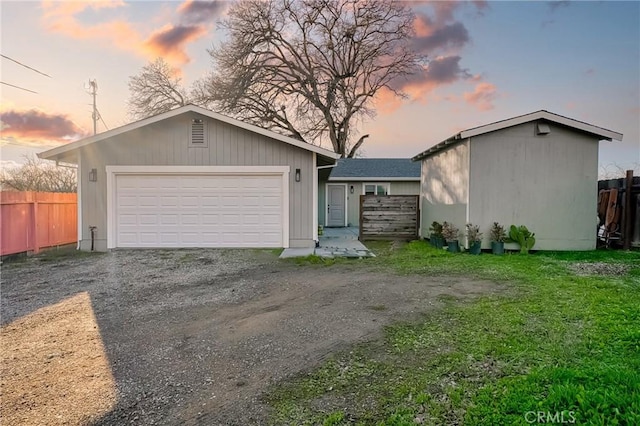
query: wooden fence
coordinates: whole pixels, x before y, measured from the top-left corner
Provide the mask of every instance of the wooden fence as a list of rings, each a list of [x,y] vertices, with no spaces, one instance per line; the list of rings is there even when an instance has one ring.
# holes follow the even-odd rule
[[[69,244],[77,241],[77,193],[54,193],[1,191],[0,196],[0,255],[6,255],[24,252],[38,252],[42,248]]]
[[[628,250],[631,246],[640,247],[640,177],[634,177],[632,171],[628,171],[626,178],[598,181],[598,215],[599,219],[598,230],[598,237],[606,246],[621,246]]]
[[[362,242],[366,240],[387,239],[412,240],[418,238],[419,216],[419,195],[388,195],[384,196],[368,195],[360,195],[360,209],[359,238]]]

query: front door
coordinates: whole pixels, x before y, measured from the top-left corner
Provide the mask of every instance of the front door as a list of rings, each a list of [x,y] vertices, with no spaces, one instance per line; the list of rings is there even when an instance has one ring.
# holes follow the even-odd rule
[[[346,212],[345,199],[345,192],[346,190],[344,185],[328,185],[327,208],[327,227],[341,227],[345,226],[345,216]]]

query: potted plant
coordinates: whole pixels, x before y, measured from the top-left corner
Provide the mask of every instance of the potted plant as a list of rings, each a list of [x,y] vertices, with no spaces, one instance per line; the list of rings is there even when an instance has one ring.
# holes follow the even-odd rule
[[[499,222],[494,222],[490,230],[490,236],[492,253],[498,255],[504,254],[504,242],[506,238],[506,232],[503,226],[498,223]]]
[[[483,234],[480,231],[478,226],[468,223],[466,226],[466,233],[467,239],[469,246],[469,250],[470,254],[479,255],[481,252],[481,243]]]
[[[442,234],[446,242],[448,251],[454,253],[459,251],[459,247],[458,236],[459,232],[458,228],[454,225],[445,221],[442,225],[443,229],[442,230]]]
[[[529,231],[526,226],[522,225],[517,227],[515,225],[511,225],[509,233],[509,237],[510,241],[517,242],[520,246],[520,253],[524,254],[528,254],[529,250],[535,245],[535,234]]]
[[[430,233],[430,244],[437,248],[443,248],[444,242],[442,233],[443,227],[438,221],[433,221],[429,229]]]

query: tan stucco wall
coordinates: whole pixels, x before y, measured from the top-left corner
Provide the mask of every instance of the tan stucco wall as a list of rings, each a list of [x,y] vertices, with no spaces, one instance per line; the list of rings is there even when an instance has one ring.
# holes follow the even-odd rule
[[[462,231],[466,223],[468,194],[469,167],[468,169],[469,157],[468,141],[464,141],[423,160],[421,168],[421,235],[426,238],[429,234],[428,230],[433,220],[441,223],[445,221],[452,223]]]
[[[469,221],[480,226],[485,233],[484,247],[489,248],[488,230],[495,220],[507,227],[512,224],[525,225],[536,234],[537,243],[534,249],[551,250],[588,250],[596,248],[596,225],[598,138],[587,134],[549,123],[551,131],[548,135],[536,135],[535,123],[531,122],[503,130],[474,137],[470,144]]]
[[[106,250],[107,222],[106,165],[151,165],[274,166],[290,166],[289,199],[289,229],[290,247],[310,247],[314,245],[312,219],[313,197],[313,158],[310,152],[252,132],[193,113],[186,113],[80,148],[80,163],[82,218],[81,248],[88,249],[90,245],[89,226],[97,226],[96,247],[100,250]],[[187,146],[190,125],[192,118],[201,118],[206,121],[209,141],[207,148]],[[92,167],[98,170],[98,182],[89,182],[88,175]],[[297,167],[301,170],[301,182],[295,182],[294,172]]]

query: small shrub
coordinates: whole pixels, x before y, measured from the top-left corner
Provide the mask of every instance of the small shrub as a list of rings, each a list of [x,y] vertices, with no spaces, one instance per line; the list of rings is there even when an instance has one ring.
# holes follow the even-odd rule
[[[454,225],[445,221],[442,225],[442,235],[445,239],[447,241],[454,241],[458,240],[459,231],[457,227]]]
[[[520,252],[523,254],[528,254],[529,250],[535,245],[535,234],[530,232],[527,227],[523,225],[516,227],[515,225],[511,225],[509,233],[509,237],[510,241],[517,242],[520,246]]]
[[[504,242],[506,238],[506,232],[504,227],[497,222],[494,222],[490,230],[490,240],[494,242]]]
[[[479,226],[469,223],[467,224],[466,225],[466,232],[467,238],[469,243],[477,242],[481,242],[482,240],[483,233],[480,232]]]
[[[443,225],[436,221],[433,221],[430,228],[429,229],[430,235],[434,237],[442,237]]]

